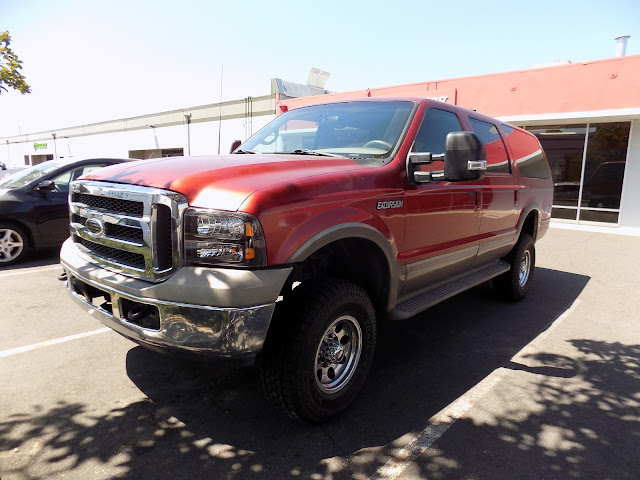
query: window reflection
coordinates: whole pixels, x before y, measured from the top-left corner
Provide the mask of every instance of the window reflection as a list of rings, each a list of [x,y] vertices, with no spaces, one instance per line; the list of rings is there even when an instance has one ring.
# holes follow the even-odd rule
[[[581,206],[586,207],[607,208],[618,209],[620,204],[630,127],[630,123],[613,123],[601,125],[590,125],[585,167],[584,184]]]
[[[563,126],[543,126],[529,129],[539,140],[546,154],[554,182],[554,205],[567,206],[577,206],[578,202],[584,149],[584,143],[587,129],[585,125],[567,125]]]
[[[535,127],[526,129],[537,136],[547,156],[554,180],[554,194],[552,218],[590,222],[618,223],[620,205],[630,128],[630,122],[601,124],[546,126]],[[586,153],[584,140],[588,140]]]

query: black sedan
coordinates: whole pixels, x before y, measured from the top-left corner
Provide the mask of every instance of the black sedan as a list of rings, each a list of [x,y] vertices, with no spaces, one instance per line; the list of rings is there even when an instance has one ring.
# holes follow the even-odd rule
[[[129,161],[129,159],[94,158],[71,162],[67,161],[48,161],[20,171],[9,176],[0,179],[0,268],[16,262],[24,258],[30,250],[60,245],[69,235],[68,195],[70,182],[93,170],[114,164]]]

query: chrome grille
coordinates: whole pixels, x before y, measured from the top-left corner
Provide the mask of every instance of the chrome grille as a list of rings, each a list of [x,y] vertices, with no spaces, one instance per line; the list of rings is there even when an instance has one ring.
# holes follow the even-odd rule
[[[70,190],[71,230],[72,238],[82,252],[94,262],[116,271],[137,278],[154,281],[160,281],[172,274],[181,265],[182,237],[182,214],[188,205],[185,197],[174,192],[153,188],[93,181],[72,182]]]
[[[144,202],[132,201],[86,194],[74,193],[71,199],[72,202],[77,203],[115,213],[137,217],[142,217],[144,209]]]
[[[143,240],[143,232],[141,228],[134,227],[121,225],[107,224],[105,229],[106,235],[115,238],[135,241],[139,242]]]
[[[86,240],[78,236],[76,242],[85,247],[93,256],[104,259],[137,269],[144,269],[145,265],[145,259],[143,255],[125,251],[110,247]]]

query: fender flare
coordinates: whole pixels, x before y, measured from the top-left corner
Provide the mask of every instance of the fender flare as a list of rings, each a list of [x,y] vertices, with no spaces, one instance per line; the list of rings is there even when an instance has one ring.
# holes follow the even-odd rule
[[[393,308],[397,297],[398,287],[400,282],[401,268],[398,264],[396,258],[396,254],[389,239],[383,235],[380,231],[370,225],[354,222],[349,222],[332,226],[316,234],[310,238],[293,253],[287,261],[287,264],[301,262],[307,259],[310,255],[329,244],[340,240],[354,238],[368,240],[377,246],[381,251],[386,259],[389,275],[389,289],[387,301],[387,310]]]
[[[538,233],[540,225],[541,211],[540,205],[535,202],[528,205],[522,211],[518,222],[517,231],[517,239],[521,235],[522,229],[527,218],[532,211],[536,211],[535,212],[537,219],[533,236],[534,242],[537,240]]]

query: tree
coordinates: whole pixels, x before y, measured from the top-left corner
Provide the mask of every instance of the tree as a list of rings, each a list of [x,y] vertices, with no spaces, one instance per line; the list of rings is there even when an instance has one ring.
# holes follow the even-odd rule
[[[8,31],[5,31],[0,34],[0,95],[3,91],[8,92],[8,87],[20,91],[22,94],[31,93],[31,87],[27,84],[24,76],[18,71],[22,69],[22,62],[10,47],[11,38]]]

